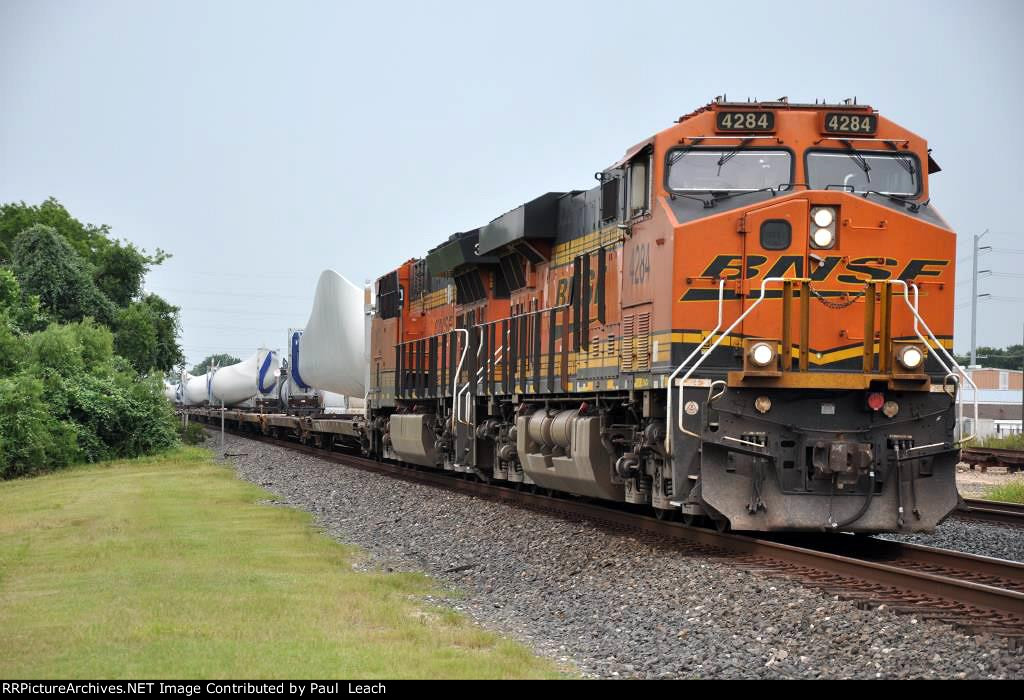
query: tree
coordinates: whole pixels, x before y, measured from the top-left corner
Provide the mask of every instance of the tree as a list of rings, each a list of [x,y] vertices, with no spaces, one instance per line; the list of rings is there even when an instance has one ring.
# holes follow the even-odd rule
[[[78,254],[69,242],[52,227],[36,224],[18,234],[13,245],[13,269],[24,293],[38,295],[42,307],[56,318],[65,321],[77,321],[89,316],[108,324],[114,316],[114,304],[95,286],[89,265]]]
[[[178,316],[179,308],[169,304],[156,294],[149,294],[141,300],[132,303],[117,312],[115,346],[118,354],[126,358],[139,373],[146,373],[152,370],[165,373],[183,360],[182,351],[176,339],[179,325]]]
[[[151,256],[127,241],[111,241],[107,227],[82,224],[54,199],[34,207],[23,203],[0,205],[0,479],[57,469],[71,463],[149,454],[176,443],[176,421],[159,377],[148,373],[152,370],[164,371],[185,361],[176,338],[179,329],[178,308],[155,294],[142,293],[147,270],[169,257],[162,250]]]
[[[24,294],[18,281],[12,270],[0,267],[0,313],[1,325],[6,324],[9,330],[13,332],[31,332],[45,328],[50,319],[41,308],[38,296]]]
[[[1003,349],[984,346],[976,348],[978,364],[987,368],[1010,369],[1020,370],[1024,361],[1024,345],[1016,344]],[[965,366],[970,362],[970,354],[962,356],[956,356],[957,361]]]
[[[146,373],[154,367],[157,353],[157,334],[152,315],[146,306],[140,301],[118,311],[116,322],[115,346],[117,353],[125,358],[141,374]]]
[[[145,277],[151,267],[160,264],[171,256],[159,248],[154,256],[150,256],[127,241],[111,241],[108,245],[101,249],[96,256],[96,266],[95,280],[98,288],[116,305],[120,307],[127,306],[141,295]]]
[[[36,225],[44,225],[54,230],[67,241],[85,263],[99,290],[118,307],[125,307],[140,296],[146,274],[152,267],[162,264],[171,255],[159,249],[151,256],[130,242],[110,239],[108,226],[86,224],[73,217],[57,200],[51,197],[38,206],[30,206],[23,202],[0,205],[0,265],[12,260],[14,242],[20,233]]]
[[[171,304],[155,293],[150,293],[143,297],[142,302],[150,311],[156,334],[156,353],[153,359],[153,368],[165,372],[184,363],[184,355],[177,338],[180,332],[179,307]]]
[[[31,206],[24,202],[12,203],[0,205],[0,263],[9,262],[13,255],[13,243],[19,234],[34,225],[41,224],[52,228],[67,240],[81,257],[92,262],[100,252],[110,244],[108,237],[109,227],[84,224],[72,216],[55,198],[51,197],[39,205]]]
[[[209,371],[210,367],[216,366],[223,367],[241,362],[240,359],[229,354],[215,354],[207,357],[201,362],[193,367],[191,371],[192,375],[196,376],[204,374]]]

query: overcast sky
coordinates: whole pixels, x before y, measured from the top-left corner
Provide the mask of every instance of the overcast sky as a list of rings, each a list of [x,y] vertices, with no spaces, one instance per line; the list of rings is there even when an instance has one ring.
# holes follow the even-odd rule
[[[617,159],[625,149],[723,92],[731,99],[790,97],[794,102],[855,97],[928,139],[944,171],[932,180],[932,201],[960,234],[956,348],[969,346],[971,235],[989,228],[994,251],[980,259],[995,274],[982,281],[982,290],[996,297],[979,305],[979,345],[1020,343],[1024,318],[1024,226],[1018,221],[1024,129],[1022,6],[1019,1],[817,2],[694,4],[679,2],[323,2],[99,2],[0,0],[0,201],[58,199],[83,221],[110,224],[114,233],[150,250],[160,246],[175,256],[149,276],[147,287],[182,307],[183,343],[190,364],[220,350],[246,357],[260,344],[283,347],[287,328],[305,324],[318,272],[330,266],[359,284],[426,250],[456,231],[472,228],[545,191],[592,187],[593,173]]]

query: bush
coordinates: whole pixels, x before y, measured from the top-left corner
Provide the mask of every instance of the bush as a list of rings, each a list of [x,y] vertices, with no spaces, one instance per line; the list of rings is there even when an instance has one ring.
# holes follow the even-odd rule
[[[187,426],[179,425],[178,431],[181,441],[188,445],[198,445],[203,443],[206,438],[206,434],[201,424],[189,422]]]
[[[9,478],[42,472],[63,467],[80,459],[82,454],[78,447],[76,426],[57,419],[43,399],[43,384],[39,379],[23,374],[8,378],[0,378],[0,477]]]
[[[76,461],[94,461],[151,454],[178,444],[173,410],[163,395],[163,387],[159,376],[140,378],[125,360],[113,354],[113,336],[108,329],[86,320],[79,323],[55,324],[22,340],[14,338],[28,350],[24,368],[18,376],[5,379],[0,392],[0,476],[7,478],[59,468]],[[0,347],[5,338],[0,330]]]
[[[59,468],[75,462],[150,455],[178,444],[176,422],[159,377],[149,375],[151,370],[166,371],[182,360],[177,338],[179,309],[154,294],[143,294],[145,272],[168,257],[162,250],[151,256],[130,243],[109,240],[107,228],[88,225],[75,220],[55,199],[34,207],[22,204],[0,205],[0,478],[10,478]]]
[[[1003,449],[1024,449],[1024,435],[1020,433],[1003,437],[988,437],[975,440],[968,446],[984,447]]]

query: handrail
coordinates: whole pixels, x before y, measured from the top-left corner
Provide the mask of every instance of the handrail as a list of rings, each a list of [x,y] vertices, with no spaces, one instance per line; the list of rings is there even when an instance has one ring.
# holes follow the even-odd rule
[[[726,279],[722,278],[719,283],[718,323],[711,332],[674,371],[669,377],[667,395],[666,424],[665,451],[667,456],[671,454],[670,441],[672,433],[671,427],[672,405],[672,396],[675,378],[690,361],[715,334],[721,327],[723,320],[724,287]],[[682,391],[680,391],[680,402],[682,402]]]
[[[931,343],[923,336],[917,326],[918,322],[923,327],[939,352],[945,356],[955,370],[971,385],[974,409],[974,418],[972,424],[972,434],[967,438],[962,437],[957,443],[958,447],[973,439],[976,435],[979,412],[978,389],[972,378],[968,375],[954,357],[941,343],[921,316],[917,307],[918,295],[918,288],[916,284],[908,284],[905,280],[887,280],[886,283],[903,286],[903,297],[906,304],[915,318],[915,332],[918,337],[927,347],[931,347]],[[959,425],[962,431],[963,419],[963,409],[962,392],[958,391],[957,397]],[[947,378],[954,375],[954,371],[937,354],[936,359],[947,372]],[[912,286],[916,303],[911,303],[909,294]],[[959,390],[959,380],[957,382]]]
[[[686,382],[693,373],[703,362],[744,319],[766,299],[766,286],[770,283],[774,283],[790,281],[800,281],[790,278],[774,277],[764,279],[761,284],[759,297],[730,325],[708,349],[706,353],[690,368],[680,381],[678,417],[678,428],[683,433],[699,439],[699,435],[688,430],[684,427],[683,392]],[[724,291],[720,286],[720,305],[724,296]],[[698,347],[698,351],[707,341],[706,338]]]
[[[936,359],[946,372],[946,379],[953,377],[959,389],[960,377],[966,380],[972,388],[974,409],[974,418],[971,435],[960,439],[957,444],[962,445],[975,437],[978,420],[978,389],[973,380],[937,338],[919,312],[919,290],[916,284],[897,279],[882,281],[887,284],[902,286],[902,296],[914,320],[914,331],[920,341],[927,347],[935,347],[938,351]],[[766,297],[767,284],[800,280],[778,277],[763,279],[759,297],[723,331],[679,381],[679,396],[677,412],[677,426],[680,432],[700,439],[699,435],[686,429],[684,423],[685,416],[683,394],[687,381],[705,360]],[[721,327],[724,298],[724,279],[719,284],[719,318],[715,329],[701,342],[669,377],[665,447],[666,453],[671,453],[671,439],[672,395],[678,375],[708,343]],[[961,429],[963,422],[963,405],[962,396],[959,392],[957,398],[959,418]],[[927,338],[921,332],[922,327],[927,334]]]
[[[513,314],[507,317],[490,321],[486,321],[473,326],[481,328],[488,326],[497,324],[506,321],[514,320],[534,315],[562,310],[571,307],[572,303],[566,303],[561,305],[540,309],[536,309],[518,314]]]
[[[457,328],[452,332],[465,333],[465,337],[464,346],[455,372],[453,378],[453,403],[452,430],[455,431],[459,416],[459,409],[457,401],[455,401],[458,391],[458,380],[464,364],[469,345],[469,329]]]
[[[465,410],[467,417],[469,413],[470,399],[469,389],[471,384],[479,381],[483,370],[481,366],[477,372],[475,378],[471,378],[459,389],[457,393],[453,393],[453,407],[456,414],[456,422],[466,425],[473,425],[467,420],[462,420],[462,398],[464,394],[466,398],[466,405]],[[479,359],[483,348],[483,344],[479,343],[475,356]],[[483,333],[482,325],[473,325],[473,329],[480,328],[481,338]],[[456,380],[461,373],[461,364],[459,369],[456,373]],[[468,336],[467,334],[467,349],[468,347]]]

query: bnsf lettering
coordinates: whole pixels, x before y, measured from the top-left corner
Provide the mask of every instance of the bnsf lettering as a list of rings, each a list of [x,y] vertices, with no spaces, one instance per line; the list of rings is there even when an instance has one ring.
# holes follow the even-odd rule
[[[842,274],[837,277],[838,281],[847,284],[861,284],[871,281],[880,281],[889,279],[893,271],[878,266],[895,267],[897,263],[896,259],[885,258],[867,257],[853,260],[846,265],[846,269],[853,274]],[[861,275],[860,277],[854,275]]]
[[[899,274],[899,279],[906,281],[919,277],[926,276],[938,276],[942,274],[942,269],[932,270],[926,269],[929,267],[937,267],[942,268],[948,265],[949,261],[941,260],[935,260],[922,259],[918,260],[911,260],[903,271]]]
[[[896,259],[881,257],[862,257],[846,261],[842,256],[826,256],[810,272],[808,276],[813,282],[824,282],[835,274],[835,281],[843,284],[860,285],[868,282],[895,279],[910,281],[920,277],[938,277],[949,264],[949,260],[923,259],[911,259],[898,275],[894,274],[900,264]],[[766,257],[758,255],[746,256],[746,269],[743,268],[743,255],[718,255],[710,262],[702,273],[702,277],[736,279],[742,276],[750,280],[760,277],[804,277],[804,257],[796,255],[784,255],[777,258],[769,265]],[[688,290],[683,300],[701,300],[708,296],[701,290]]]
[[[742,256],[736,255],[720,255],[715,258],[702,273],[703,277],[734,279],[742,276],[744,272],[741,264]],[[768,261],[766,257],[757,255],[751,255],[746,257],[747,267],[744,275],[748,278],[757,276],[759,267]],[[723,274],[730,270],[733,274]]]
[[[566,277],[558,280],[556,295],[556,305],[561,306],[567,304],[571,279]]]
[[[764,275],[768,277],[804,277],[804,257],[794,255],[787,255],[779,258]],[[809,278],[813,281],[822,281],[828,278],[842,260],[842,256],[827,256],[811,271]]]

